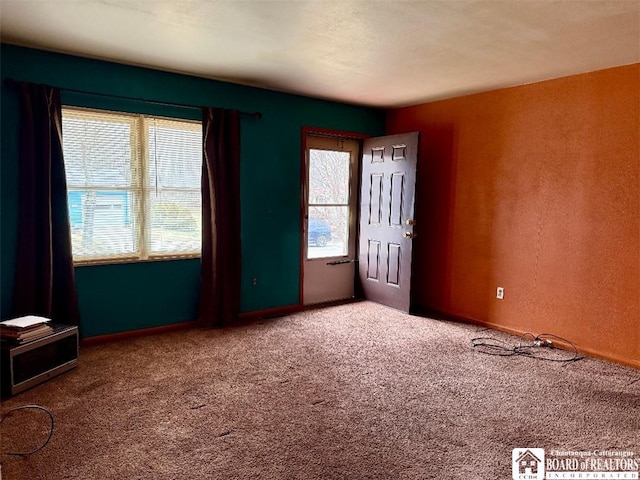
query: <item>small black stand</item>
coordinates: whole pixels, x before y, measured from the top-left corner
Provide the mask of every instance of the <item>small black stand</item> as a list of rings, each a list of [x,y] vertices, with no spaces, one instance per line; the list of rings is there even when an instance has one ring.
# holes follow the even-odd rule
[[[52,323],[53,332],[47,336],[19,345],[5,341],[1,341],[1,384],[3,397],[13,395],[32,387],[77,366],[78,362],[78,327]]]

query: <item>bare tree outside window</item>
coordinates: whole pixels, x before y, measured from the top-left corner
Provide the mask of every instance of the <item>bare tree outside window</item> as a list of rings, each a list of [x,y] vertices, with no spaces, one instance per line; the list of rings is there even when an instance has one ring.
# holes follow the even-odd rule
[[[310,149],[309,170],[309,203],[308,240],[309,247],[308,252],[308,258],[314,258],[346,255],[348,242],[349,206],[350,153],[331,150]]]

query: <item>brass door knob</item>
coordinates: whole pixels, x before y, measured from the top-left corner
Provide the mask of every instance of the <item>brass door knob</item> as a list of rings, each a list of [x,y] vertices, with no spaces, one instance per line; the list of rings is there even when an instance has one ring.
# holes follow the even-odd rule
[[[408,238],[414,238],[418,235],[416,233],[410,232],[406,231],[408,232],[403,232],[403,237]]]

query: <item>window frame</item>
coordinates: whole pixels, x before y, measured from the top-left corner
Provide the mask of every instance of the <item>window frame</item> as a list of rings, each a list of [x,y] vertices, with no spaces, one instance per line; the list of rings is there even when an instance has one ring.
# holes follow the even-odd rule
[[[153,252],[148,241],[152,221],[151,214],[148,208],[149,201],[148,196],[152,188],[149,183],[149,174],[151,157],[148,153],[149,137],[148,131],[154,119],[165,121],[196,125],[202,132],[202,121],[191,118],[185,118],[145,113],[112,110],[105,108],[95,108],[62,104],[62,116],[75,113],[101,115],[112,115],[130,119],[130,125],[138,130],[130,138],[131,146],[130,167],[132,171],[132,185],[128,187],[114,187],[94,188],[94,190],[123,191],[130,192],[134,197],[133,215],[137,220],[133,228],[134,242],[137,248],[134,253],[111,254],[100,257],[78,258],[72,253],[74,266],[84,266],[180,260],[201,258],[202,236],[200,236],[200,247],[199,251],[181,252]],[[201,185],[197,188],[177,187],[167,187],[167,191],[182,188],[199,194],[201,199]],[[69,190],[87,190],[87,186],[67,185],[67,201]]]

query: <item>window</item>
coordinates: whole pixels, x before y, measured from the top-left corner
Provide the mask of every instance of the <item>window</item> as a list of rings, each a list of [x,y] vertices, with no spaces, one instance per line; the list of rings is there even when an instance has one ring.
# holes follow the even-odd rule
[[[350,207],[350,191],[352,151],[339,151],[334,145],[333,150],[327,149],[309,148],[308,155],[308,231],[307,240],[308,244],[307,259],[337,256],[343,256],[348,255]]]
[[[75,262],[96,262],[198,256],[201,250],[201,200],[202,130],[200,122],[65,107],[62,111],[63,123],[63,145],[67,184],[73,255]]]

